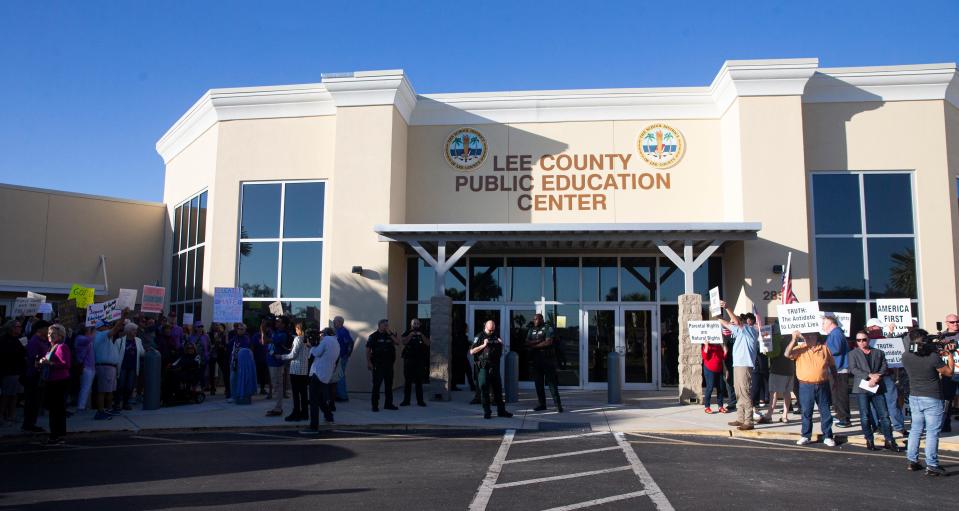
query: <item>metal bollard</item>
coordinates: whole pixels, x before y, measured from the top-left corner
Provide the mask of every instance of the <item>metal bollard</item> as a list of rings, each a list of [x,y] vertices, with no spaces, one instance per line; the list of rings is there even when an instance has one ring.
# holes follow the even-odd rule
[[[155,410],[160,408],[161,394],[161,354],[156,350],[151,349],[146,352],[144,356],[144,387],[143,410]]]
[[[518,402],[518,382],[519,360],[517,353],[512,351],[507,354],[505,362],[505,378],[504,387],[505,401],[508,403],[514,403]]]
[[[608,404],[620,404],[622,401],[622,390],[621,355],[614,350],[608,354],[607,364],[608,370]]]

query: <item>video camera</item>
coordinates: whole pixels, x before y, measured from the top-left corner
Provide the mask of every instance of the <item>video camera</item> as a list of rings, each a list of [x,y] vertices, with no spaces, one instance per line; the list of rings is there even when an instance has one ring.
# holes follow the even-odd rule
[[[951,339],[947,339],[945,333],[929,334],[926,330],[918,329],[909,333],[909,351],[919,356],[925,356],[942,353],[946,351],[952,353],[956,353],[956,347],[955,340]]]
[[[314,328],[309,328],[305,333],[306,339],[309,346],[314,347],[319,345],[322,338],[321,333],[318,329]]]

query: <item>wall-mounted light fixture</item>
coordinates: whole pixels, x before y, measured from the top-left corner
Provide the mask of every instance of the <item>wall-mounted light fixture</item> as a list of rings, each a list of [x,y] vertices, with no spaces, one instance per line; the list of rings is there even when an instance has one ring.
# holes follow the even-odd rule
[[[363,271],[363,267],[361,266],[352,266],[352,270],[350,271],[354,274],[357,274],[362,275]]]
[[[782,274],[784,271],[784,266],[782,265],[774,265],[772,268],[772,272],[775,274]]]

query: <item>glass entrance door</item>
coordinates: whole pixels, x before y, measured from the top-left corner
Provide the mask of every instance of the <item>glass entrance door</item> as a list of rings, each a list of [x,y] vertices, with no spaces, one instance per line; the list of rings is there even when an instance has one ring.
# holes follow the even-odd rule
[[[624,306],[621,311],[622,323],[622,348],[620,352],[624,354],[624,388],[643,389],[655,389],[658,385],[659,366],[661,362],[660,349],[657,328],[658,322],[656,308],[652,306]]]
[[[584,306],[581,311],[581,320],[583,327],[581,338],[581,362],[585,368],[582,384],[584,388],[605,389],[608,384],[608,354],[614,350],[623,355],[621,371],[623,378],[622,383],[624,389],[656,389],[659,383],[656,377],[659,373],[660,356],[657,332],[656,310],[654,306],[599,306]]]
[[[603,307],[589,308],[582,308],[581,318],[584,338],[581,342],[585,349],[583,364],[586,369],[584,372],[585,376],[584,386],[594,388],[604,388],[608,382],[608,354],[616,349],[617,343],[616,327],[618,322],[618,310],[614,307]]]

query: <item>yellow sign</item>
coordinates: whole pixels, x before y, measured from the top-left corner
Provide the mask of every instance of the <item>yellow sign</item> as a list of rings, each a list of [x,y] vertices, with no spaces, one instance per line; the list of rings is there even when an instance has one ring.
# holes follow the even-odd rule
[[[83,287],[76,284],[72,285],[68,299],[74,299],[76,302],[76,307],[80,309],[85,309],[94,302],[94,289]]]

